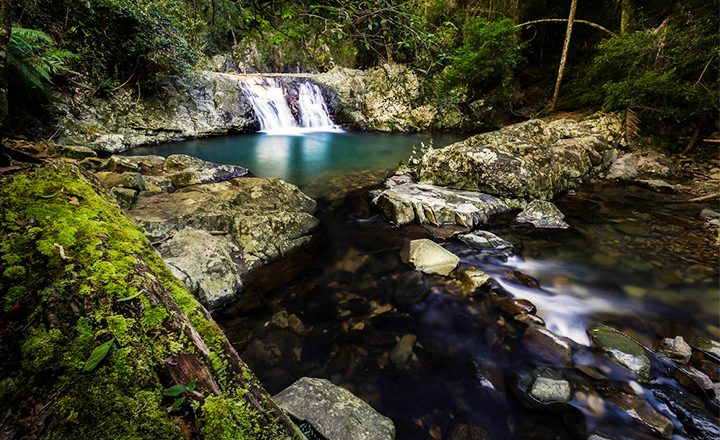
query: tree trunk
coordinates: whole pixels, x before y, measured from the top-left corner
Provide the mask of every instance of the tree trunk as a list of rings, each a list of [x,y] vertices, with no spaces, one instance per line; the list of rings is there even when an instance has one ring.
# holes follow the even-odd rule
[[[575,15],[577,7],[578,0],[572,0],[570,12],[568,20],[568,25],[565,38],[563,50],[560,63],[556,85],[552,100],[550,107],[550,110],[555,110],[558,98],[562,80],[567,60],[567,57]]]
[[[625,33],[630,22],[630,18],[631,14],[632,4],[631,0],[622,0],[621,8],[622,6],[621,15],[621,33]]]
[[[0,25],[0,126],[4,125],[9,109],[8,93],[9,89],[8,82],[9,78],[8,67],[8,53],[12,29],[13,16],[12,13],[12,6],[9,0],[2,0],[0,7],[0,12],[2,15],[2,21]]]
[[[521,10],[520,0],[511,0],[510,5],[510,15],[513,20],[515,24],[520,24],[521,14],[520,8]]]

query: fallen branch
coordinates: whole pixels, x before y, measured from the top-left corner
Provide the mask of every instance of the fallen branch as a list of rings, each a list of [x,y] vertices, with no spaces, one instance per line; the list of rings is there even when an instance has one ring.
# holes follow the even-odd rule
[[[229,234],[229,231],[225,231],[220,230],[216,231],[210,231],[208,232],[212,235],[224,235]]]
[[[714,193],[707,195],[698,197],[687,200],[687,202],[697,202],[707,200],[718,197],[720,197],[720,193]]]
[[[583,23],[600,30],[614,37],[618,35],[602,26],[595,23],[584,20],[578,20],[576,19],[572,21],[575,23]],[[543,19],[531,21],[516,25],[516,27],[521,27],[538,23],[547,22],[568,22],[568,19]]]
[[[62,260],[66,260],[68,259],[65,254],[63,246],[58,244],[59,243],[53,243],[54,246],[59,249],[59,253]]]

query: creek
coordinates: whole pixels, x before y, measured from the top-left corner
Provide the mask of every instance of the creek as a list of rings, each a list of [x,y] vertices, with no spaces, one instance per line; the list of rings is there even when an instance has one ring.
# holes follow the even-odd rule
[[[512,222],[513,214],[494,216],[484,228],[512,243],[514,251],[495,254],[467,253],[467,247],[445,230],[415,225],[398,228],[370,209],[368,192],[379,187],[383,176],[431,136],[341,132],[326,126],[323,131],[295,129],[294,133],[244,135],[188,141],[132,150],[129,154],[187,154],[218,163],[243,165],[260,177],[277,176],[295,184],[319,201],[320,228],[314,244],[267,266],[237,304],[213,313],[236,349],[272,395],[304,376],[325,378],[353,392],[395,423],[398,440],[447,439],[455,426],[463,424],[483,427],[493,439],[572,439],[596,429],[619,438],[661,438],[611,405],[593,403],[578,390],[588,389],[587,379],[571,371],[565,375],[577,392],[569,403],[575,411],[552,411],[552,407],[529,406],[518,388],[529,371],[544,363],[521,345],[522,325],[496,310],[487,295],[466,296],[453,278],[423,275],[418,283],[430,288],[426,299],[401,308],[392,299],[416,272],[400,261],[399,250],[408,239],[433,238],[461,257],[460,268],[477,267],[494,278],[490,290],[501,297],[529,299],[552,331],[573,340],[580,348],[590,345],[584,329],[600,324],[611,325],[653,350],[660,338],[697,335],[717,339],[720,296],[715,237],[699,217],[702,204],[668,203],[666,196],[639,187],[587,182],[555,202],[572,228],[565,230],[539,230]],[[461,139],[462,135],[434,134],[431,141],[436,148]]]

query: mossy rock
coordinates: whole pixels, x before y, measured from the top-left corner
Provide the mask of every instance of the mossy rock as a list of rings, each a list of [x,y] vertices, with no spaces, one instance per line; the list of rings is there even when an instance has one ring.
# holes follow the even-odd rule
[[[60,162],[28,168],[10,175],[0,175],[0,334],[0,412],[4,417],[3,433],[12,438],[183,438],[205,434],[204,438],[302,438],[295,426],[283,415],[237,355],[217,325],[151,249],[144,235],[119,209],[82,168]],[[168,411],[175,398],[163,396],[163,390],[178,384],[187,384],[197,379],[196,393],[188,394],[179,411]],[[223,412],[204,410],[215,404],[232,408],[233,418],[223,418],[224,430],[220,432],[206,428],[221,423],[214,419]],[[95,348],[110,341],[110,349],[96,366],[88,370],[86,362]]]

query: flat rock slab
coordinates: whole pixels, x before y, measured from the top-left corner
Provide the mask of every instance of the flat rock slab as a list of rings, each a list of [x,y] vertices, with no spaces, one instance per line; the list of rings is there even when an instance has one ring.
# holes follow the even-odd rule
[[[388,418],[381,415],[366,403],[348,391],[324,379],[310,378],[306,377],[299,380],[273,397],[274,401],[293,418],[299,421],[307,421],[321,434],[328,440],[393,440],[395,436],[395,428],[393,422]]]
[[[648,379],[651,366],[650,361],[643,347],[639,345],[636,341],[619,331],[609,327],[603,326],[593,328],[586,330],[589,336],[596,347],[614,361],[636,373],[640,379],[646,380]]]
[[[414,223],[442,226],[448,224],[455,224],[472,229],[478,225],[486,223],[491,215],[507,212],[511,209],[506,202],[496,197],[479,192],[448,189],[433,185],[412,183],[404,183],[384,191],[372,201],[372,205],[379,209],[393,222],[399,225]]]
[[[435,274],[445,276],[449,275],[455,268],[459,262],[459,257],[443,248],[443,247],[428,239],[411,240],[401,251],[401,258],[403,262],[411,264],[416,270],[430,274]]]
[[[527,207],[516,217],[515,222],[520,223],[532,223],[536,228],[553,229],[566,229],[570,226],[563,220],[565,216],[553,203],[545,201],[534,200],[527,205]]]

